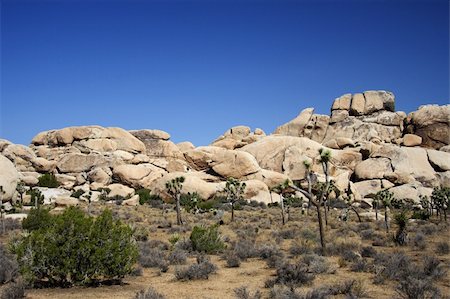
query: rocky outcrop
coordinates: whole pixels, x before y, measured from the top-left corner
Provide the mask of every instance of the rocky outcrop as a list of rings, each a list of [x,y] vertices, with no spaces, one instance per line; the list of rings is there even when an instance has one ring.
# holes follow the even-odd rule
[[[118,128],[105,128],[98,126],[72,127],[40,133],[34,137],[30,146],[17,145],[0,138],[0,183],[7,192],[3,199],[13,199],[16,184],[19,179],[29,186],[37,185],[40,174],[50,172],[54,174],[61,185],[56,191],[42,189],[46,196],[46,202],[54,201],[58,196],[61,205],[65,206],[79,203],[70,197],[72,191],[79,189],[92,193],[92,201],[98,200],[101,193],[98,189],[108,187],[111,191],[108,196],[120,196],[126,199],[123,204],[135,205],[139,202],[134,189],[146,188],[170,201],[164,185],[167,181],[179,176],[184,176],[183,192],[197,192],[202,198],[207,199],[222,191],[229,176],[246,182],[245,198],[269,203],[275,196],[269,192],[270,188],[289,180],[305,184],[305,171],[304,160],[310,162],[319,182],[325,179],[319,159],[319,149],[327,149],[331,151],[330,175],[341,194],[360,202],[361,206],[370,207],[374,195],[380,190],[389,189],[399,198],[406,200],[417,200],[418,195],[429,195],[434,186],[450,186],[450,167],[449,122],[450,106],[424,106],[406,116],[405,112],[395,112],[395,96],[388,91],[367,91],[362,93],[344,94],[333,102],[330,115],[315,114],[312,108],[305,109],[294,119],[278,127],[273,134],[268,136],[260,129],[251,130],[248,126],[236,126],[229,129],[209,146],[195,147],[191,142],[173,143],[168,133],[160,130],[140,130],[128,131]]]
[[[19,174],[15,167],[13,163],[4,156],[0,154],[0,185],[2,188],[3,192],[0,196],[1,200],[0,201],[7,201],[11,200],[15,192],[17,184],[19,180]]]
[[[412,112],[408,115],[406,131],[417,135],[422,138],[422,146],[437,149],[450,144],[450,105],[441,106],[433,105],[420,106],[417,111]]]
[[[246,145],[257,141],[266,136],[265,132],[261,129],[257,128],[252,133],[250,127],[244,126],[236,126],[228,130],[222,135],[215,140],[211,145],[212,146],[221,147],[227,149],[234,150],[232,149],[240,148]]]

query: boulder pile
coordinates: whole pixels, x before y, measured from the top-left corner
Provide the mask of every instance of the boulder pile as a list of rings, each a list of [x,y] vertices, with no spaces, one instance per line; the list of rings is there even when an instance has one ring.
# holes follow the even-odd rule
[[[423,106],[409,114],[395,111],[395,98],[392,93],[384,91],[367,91],[362,93],[346,94],[334,100],[330,115],[314,114],[314,108],[304,109],[296,118],[280,126],[270,136],[260,129],[251,130],[248,126],[236,126],[227,131],[208,146],[195,147],[191,142],[173,143],[168,133],[160,130],[139,130],[129,131],[119,128],[106,128],[98,126],[72,127],[42,132],[35,136],[29,146],[15,144],[0,138],[0,185],[3,189],[2,200],[9,201],[17,196],[15,190],[19,180],[28,186],[37,186],[40,175],[53,172],[60,184],[60,189],[68,190],[51,199],[60,205],[72,205],[77,203],[70,195],[72,191],[80,189],[86,192],[91,192],[93,201],[98,199],[104,187],[110,190],[109,196],[121,196],[129,199],[124,204],[134,204],[138,202],[135,190],[145,188],[167,200],[165,182],[179,176],[185,176],[183,192],[196,192],[204,199],[211,198],[223,189],[227,178],[234,177],[247,183],[245,198],[268,203],[275,198],[269,189],[287,180],[300,181],[306,179],[303,161],[309,160],[319,179],[324,179],[319,159],[319,148],[329,148],[332,155],[330,169],[330,174],[341,193],[370,206],[373,195],[383,189],[390,189],[397,198],[418,201],[420,195],[430,195],[434,186],[450,186],[450,105],[441,106],[431,105]]]

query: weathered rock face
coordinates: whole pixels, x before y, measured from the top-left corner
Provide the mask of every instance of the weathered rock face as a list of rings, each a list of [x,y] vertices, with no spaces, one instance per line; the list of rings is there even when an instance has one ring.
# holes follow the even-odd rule
[[[212,146],[221,147],[227,149],[234,150],[232,149],[240,148],[246,145],[257,141],[262,138],[266,135],[263,130],[258,128],[252,133],[250,127],[244,126],[236,126],[228,130],[222,135],[215,140],[211,145]]]
[[[262,168],[278,172],[292,175],[291,179],[298,180],[304,179],[305,175],[303,161],[308,160],[313,161],[313,169],[320,173],[322,172],[321,167],[318,161],[320,149],[325,147],[307,138],[301,137],[282,136],[272,135],[252,144],[245,146],[241,150],[249,153],[254,156]],[[362,155],[356,151],[346,150],[336,150],[330,149],[332,156],[330,173],[334,176],[345,170],[354,170],[356,164],[362,160]]]
[[[197,147],[196,149],[186,152],[185,155],[186,159],[193,169],[206,171],[211,170],[224,178],[233,177],[240,180],[243,177],[261,171],[258,163],[254,157],[248,153],[240,151],[228,150],[220,147],[210,146],[206,146],[204,147]]]
[[[422,146],[437,149],[450,144],[450,105],[441,106],[433,105],[425,105],[427,106],[422,106],[416,111],[409,113],[407,120],[407,132],[415,134],[422,137]]]
[[[92,199],[97,200],[100,194],[96,189],[106,187],[112,190],[109,196],[118,195],[129,198],[123,204],[134,205],[138,204],[138,197],[133,194],[135,189],[146,188],[168,200],[165,185],[167,181],[179,176],[186,177],[182,192],[196,192],[206,200],[224,189],[226,177],[234,177],[247,183],[245,198],[269,203],[272,199],[269,189],[288,180],[304,183],[305,171],[304,161],[309,161],[319,181],[324,181],[323,169],[319,159],[319,149],[329,149],[331,153],[329,169],[331,178],[341,193],[351,197],[363,206],[370,207],[374,194],[383,189],[391,189],[399,199],[416,200],[419,195],[429,195],[434,186],[450,186],[450,167],[449,122],[450,106],[424,106],[406,116],[405,112],[395,112],[394,97],[392,93],[384,91],[367,91],[362,93],[346,94],[336,99],[332,106],[330,116],[315,114],[312,108],[305,109],[293,120],[277,128],[274,135],[267,136],[260,128],[253,131],[247,126],[237,126],[228,130],[209,146],[195,147],[191,142],[183,142],[176,145],[171,141],[168,133],[158,130],[137,130],[128,132],[119,128],[105,128],[97,126],[72,127],[40,133],[34,137],[30,147],[19,145],[0,139],[0,185],[7,189],[4,199],[12,198],[19,178],[29,186],[37,185],[40,174],[49,172],[54,173],[62,186],[57,190],[42,189],[50,199],[46,198],[47,203],[53,200],[57,191],[63,206],[79,203],[69,198],[72,190],[81,189],[92,194]]]
[[[129,132],[145,145],[145,151],[146,155],[152,158],[167,158],[182,159],[183,155],[177,146],[172,142],[167,139],[171,136],[169,134],[163,131],[157,130],[138,130],[134,131]]]
[[[19,180],[19,174],[15,167],[13,163],[4,156],[0,154],[0,185],[2,188],[4,193],[0,195],[1,201],[6,201],[11,200],[16,189],[17,184]]]
[[[82,151],[88,150],[97,151],[107,151],[122,150],[134,153],[140,153],[145,151],[145,145],[128,132],[120,128],[105,128],[98,126],[84,126],[82,127],[70,127],[58,130],[53,130],[40,133],[33,138],[32,144],[36,146],[43,145],[50,147],[54,147],[72,145],[76,147],[80,147]]]

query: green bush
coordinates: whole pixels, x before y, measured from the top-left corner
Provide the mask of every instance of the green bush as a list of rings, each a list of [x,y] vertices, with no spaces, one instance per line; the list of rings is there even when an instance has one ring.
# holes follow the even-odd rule
[[[50,226],[34,230],[12,245],[13,252],[17,254],[20,270],[24,278],[31,284],[45,282],[51,285],[66,286],[77,284],[88,284],[97,282],[101,280],[119,280],[132,271],[137,257],[137,247],[133,237],[131,228],[113,219],[111,211],[105,210],[96,219],[85,215],[80,209],[71,207],[65,210],[63,214],[50,217]]]
[[[38,189],[30,188],[26,193],[26,194],[31,196],[30,202],[28,204],[29,206],[33,206],[37,203],[38,206],[44,204],[44,195]]]
[[[43,228],[47,228],[52,225],[51,224],[52,220],[52,216],[50,214],[48,209],[42,208],[36,208],[38,209],[32,208],[34,209],[31,209],[27,217],[22,222],[22,228],[26,230],[31,231],[37,230]]]
[[[198,193],[194,192],[194,193],[181,194],[180,199],[180,203],[184,208],[187,212],[190,212],[198,207],[198,204],[202,202],[203,200]]]
[[[148,204],[153,207],[159,207],[163,202],[162,198],[159,195],[153,194],[152,195],[150,190],[145,188],[141,188],[136,191],[136,194],[139,195],[139,201],[140,205]]]
[[[220,251],[225,249],[225,245],[221,238],[218,228],[218,225],[214,225],[207,227],[199,226],[195,226],[192,231],[190,238],[194,250],[201,252],[212,253]]]
[[[77,190],[73,192],[72,191],[71,197],[78,198],[78,199],[86,192],[81,189],[79,189]]]
[[[38,178],[38,186],[41,187],[56,188],[60,185],[59,184],[55,175],[50,173],[45,173]]]

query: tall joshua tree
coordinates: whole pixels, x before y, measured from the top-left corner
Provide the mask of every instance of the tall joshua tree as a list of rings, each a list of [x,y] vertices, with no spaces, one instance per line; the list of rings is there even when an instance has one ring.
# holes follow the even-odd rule
[[[386,189],[378,192],[375,196],[377,202],[381,202],[383,204],[384,208],[384,218],[385,222],[386,232],[389,233],[389,229],[388,212],[388,208],[391,207],[392,202],[394,199],[394,194]]]
[[[327,193],[330,186],[329,173],[329,162],[331,158],[331,152],[328,150],[320,149],[319,152],[320,156],[320,160],[325,176],[325,187],[320,190],[315,196],[312,191],[312,183],[313,173],[311,170],[311,164],[305,161],[304,163],[306,170],[306,177],[308,185],[308,192],[296,186],[291,186],[297,191],[298,191],[308,198],[309,202],[316,207],[318,220],[319,224],[319,229],[321,245],[323,251],[327,250],[326,249],[325,234],[321,208],[324,203],[325,197]]]
[[[289,180],[287,180],[281,184],[275,186],[271,188],[271,191],[276,193],[280,195],[280,203],[281,211],[282,223],[284,226],[285,222],[285,213],[284,198],[284,194],[291,188]]]
[[[180,207],[180,203],[181,193],[183,185],[185,178],[181,176],[182,177],[177,177],[167,182],[166,183],[166,187],[167,191],[172,198],[173,198],[176,203],[177,223],[178,225],[182,225],[183,223],[181,215]]]
[[[224,191],[226,193],[226,197],[227,201],[231,204],[231,222],[235,221],[234,220],[234,213],[235,203],[242,199],[243,199],[243,195],[246,187],[246,183],[245,182],[241,182],[237,179],[231,177],[227,179],[226,185]]]
[[[21,181],[17,183],[16,190],[19,194],[20,200],[20,207],[22,207],[23,203],[23,195],[26,191],[26,189],[25,184]]]

